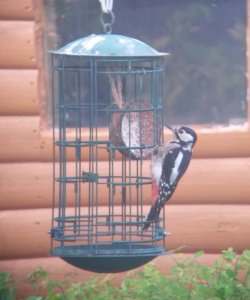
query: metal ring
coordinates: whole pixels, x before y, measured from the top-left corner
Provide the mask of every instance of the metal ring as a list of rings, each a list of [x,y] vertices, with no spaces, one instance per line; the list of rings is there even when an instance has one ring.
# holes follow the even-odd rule
[[[110,23],[105,23],[104,25],[103,23],[103,28],[105,33],[108,34],[110,34],[112,31],[112,27]]]
[[[102,26],[103,24],[103,29],[106,34],[110,34],[112,31],[112,25],[113,25],[115,21],[115,17],[113,12],[112,11],[108,11],[107,13],[102,12],[100,18]],[[107,15],[107,18],[111,19],[108,21],[110,22],[105,22],[104,19],[105,18],[104,15]]]

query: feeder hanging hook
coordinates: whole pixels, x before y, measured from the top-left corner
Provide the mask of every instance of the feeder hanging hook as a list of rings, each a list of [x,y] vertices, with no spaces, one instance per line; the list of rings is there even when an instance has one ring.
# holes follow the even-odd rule
[[[112,12],[113,4],[113,0],[99,0],[100,4],[101,4],[102,12],[100,17],[102,25],[103,25],[103,29],[106,34],[110,34],[112,31],[112,27],[115,21],[115,17],[113,11]],[[109,21],[105,21],[105,19],[107,20]]]

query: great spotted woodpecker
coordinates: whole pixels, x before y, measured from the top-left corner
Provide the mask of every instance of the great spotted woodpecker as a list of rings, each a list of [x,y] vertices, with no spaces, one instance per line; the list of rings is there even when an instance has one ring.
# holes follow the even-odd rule
[[[184,174],[188,167],[191,159],[193,147],[197,140],[197,135],[195,131],[191,128],[182,126],[174,129],[170,127],[168,127],[174,134],[175,138],[163,145],[158,147],[154,152],[152,156],[151,170],[154,184],[159,185],[158,197],[152,205],[148,215],[147,216],[143,226],[143,230],[147,230],[152,222],[157,222],[159,218],[160,213],[165,204],[171,197],[180,179]]]

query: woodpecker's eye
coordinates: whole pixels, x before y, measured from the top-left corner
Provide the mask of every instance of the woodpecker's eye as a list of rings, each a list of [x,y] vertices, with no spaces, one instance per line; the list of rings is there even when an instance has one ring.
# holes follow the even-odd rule
[[[179,133],[183,134],[184,132],[184,130],[183,129],[179,129]]]

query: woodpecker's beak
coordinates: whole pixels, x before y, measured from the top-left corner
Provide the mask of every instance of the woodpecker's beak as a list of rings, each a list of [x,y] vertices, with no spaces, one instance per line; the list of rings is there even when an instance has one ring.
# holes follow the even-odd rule
[[[166,125],[166,127],[172,131],[173,133],[174,131],[174,130],[170,125]]]
[[[166,125],[167,128],[172,131],[175,136],[177,136],[176,128],[171,127],[170,125]]]
[[[178,136],[177,132],[177,128],[174,128],[168,125],[166,125],[167,128],[172,131],[176,138]]]

